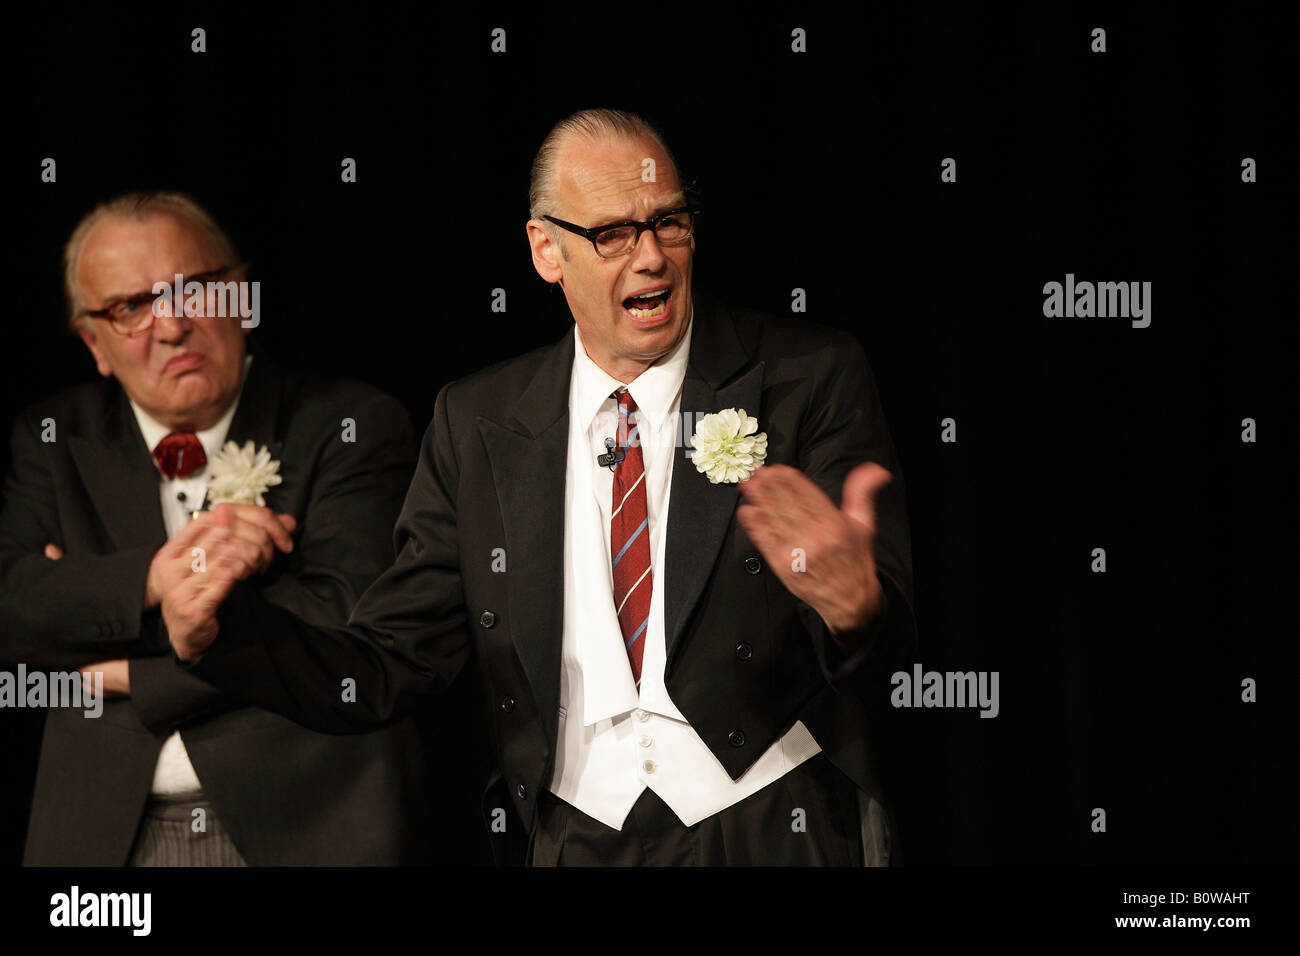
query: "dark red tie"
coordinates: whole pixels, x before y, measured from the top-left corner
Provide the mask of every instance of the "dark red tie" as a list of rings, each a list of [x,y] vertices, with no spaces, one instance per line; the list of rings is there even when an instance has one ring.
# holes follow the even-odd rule
[[[619,623],[635,681],[639,689],[652,592],[652,579],[650,561],[650,536],[643,459],[636,418],[629,419],[637,410],[629,391],[615,393],[619,403],[619,436],[626,451],[625,458],[614,467],[611,521],[611,546],[613,574],[613,595]]]
[[[164,437],[153,450],[153,456],[164,476],[168,478],[186,477],[202,469],[207,461],[202,445],[196,434],[191,432],[174,432]]]

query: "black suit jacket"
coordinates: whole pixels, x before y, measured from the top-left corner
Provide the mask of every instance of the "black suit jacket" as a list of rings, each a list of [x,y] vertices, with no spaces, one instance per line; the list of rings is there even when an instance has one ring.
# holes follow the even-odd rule
[[[131,697],[107,701],[100,719],[86,719],[78,709],[51,709],[47,715],[25,852],[26,865],[124,865],[133,845],[162,742],[178,728],[208,799],[245,859],[253,865],[390,864],[425,860],[430,852],[420,735],[412,719],[370,736],[343,738],[315,733],[204,682],[174,666],[159,611],[141,612],[148,563],[166,537],[159,499],[158,475],[122,388],[110,379],[61,393],[21,413],[14,425],[12,462],[0,515],[0,660],[35,668],[68,670],[105,659],[130,658]],[[267,445],[284,481],[267,493],[267,504],[298,519],[295,549],[245,588],[247,599],[320,623],[343,622],[361,593],[393,560],[390,534],[416,453],[408,416],[399,401],[368,386],[285,371],[256,350],[227,440]],[[344,418],[355,420],[355,443],[341,440]],[[58,562],[42,556],[49,541],[66,552]],[[47,418],[55,423],[55,441],[40,440]]]
[[[441,389],[395,534],[397,562],[365,592],[346,629],[312,629],[275,608],[254,604],[236,590],[220,612],[221,634],[191,671],[317,729],[348,734],[386,723],[407,710],[420,694],[441,691],[475,656],[486,684],[497,765],[482,805],[486,815],[510,803],[530,833],[537,801],[553,771],[558,726],[562,638],[564,513],[569,390],[574,344],[571,328],[559,342],[484,370]],[[675,462],[671,480],[665,571],[666,687],[675,703],[729,774],[736,779],[796,720],[802,720],[832,762],[889,810],[871,738],[889,691],[887,676],[915,653],[910,547],[902,477],[867,361],[855,338],[832,328],[732,310],[698,292],[681,411],[705,413],[743,407],[768,435],[768,462],[798,466],[839,505],[844,478],[855,465],[873,459],[895,475],[879,497],[875,554],[887,606],[851,655],[840,652],[817,613],[781,585],[734,516],[741,495],[735,484],[712,484],[683,457]],[[357,677],[358,702],[346,705],[332,692],[341,673]],[[498,857],[518,861],[527,841],[498,837]],[[506,573],[492,570],[495,548],[505,548]]]

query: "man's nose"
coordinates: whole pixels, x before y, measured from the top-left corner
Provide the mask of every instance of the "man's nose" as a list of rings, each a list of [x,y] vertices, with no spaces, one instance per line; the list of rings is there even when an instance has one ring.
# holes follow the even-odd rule
[[[666,259],[653,229],[645,229],[638,238],[631,254],[631,268],[636,271],[659,271]]]
[[[190,320],[183,314],[183,301],[173,304],[168,297],[164,297],[157,305],[153,326],[153,337],[160,341],[176,341],[183,337],[188,327]]]

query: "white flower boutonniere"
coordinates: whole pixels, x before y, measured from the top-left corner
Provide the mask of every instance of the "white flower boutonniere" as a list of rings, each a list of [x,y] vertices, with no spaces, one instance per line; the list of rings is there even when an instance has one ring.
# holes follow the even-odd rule
[[[765,462],[767,444],[766,432],[755,433],[758,426],[757,419],[747,415],[744,409],[737,410],[733,408],[709,414],[700,420],[690,441],[695,449],[693,460],[698,471],[707,475],[711,483],[733,483],[746,480]]]
[[[271,487],[281,483],[282,479],[278,472],[280,461],[272,460],[266,445],[254,453],[254,443],[250,440],[241,448],[235,441],[227,441],[220,452],[208,462],[207,502],[211,508],[223,503],[266,505],[264,493]]]

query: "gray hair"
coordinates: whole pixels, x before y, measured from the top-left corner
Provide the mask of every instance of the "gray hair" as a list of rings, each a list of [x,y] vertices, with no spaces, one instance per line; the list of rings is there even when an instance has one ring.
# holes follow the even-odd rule
[[[529,196],[530,217],[536,220],[555,213],[554,187],[556,176],[556,161],[560,148],[570,136],[580,136],[593,141],[604,139],[627,140],[645,137],[656,143],[670,160],[680,176],[675,157],[659,130],[639,115],[621,110],[599,108],[579,111],[558,122],[545,137],[534,159],[531,169]],[[548,223],[543,228],[557,240],[564,258],[568,259],[561,232]]]
[[[133,219],[140,222],[153,215],[170,213],[187,219],[207,232],[214,241],[225,265],[233,265],[242,261],[233,242],[209,212],[196,200],[181,191],[132,191],[102,202],[96,206],[81,219],[73,230],[64,248],[63,256],[65,297],[69,310],[69,328],[75,332],[78,326],[78,316],[83,306],[76,286],[76,269],[87,237],[94,226],[105,218]]]

